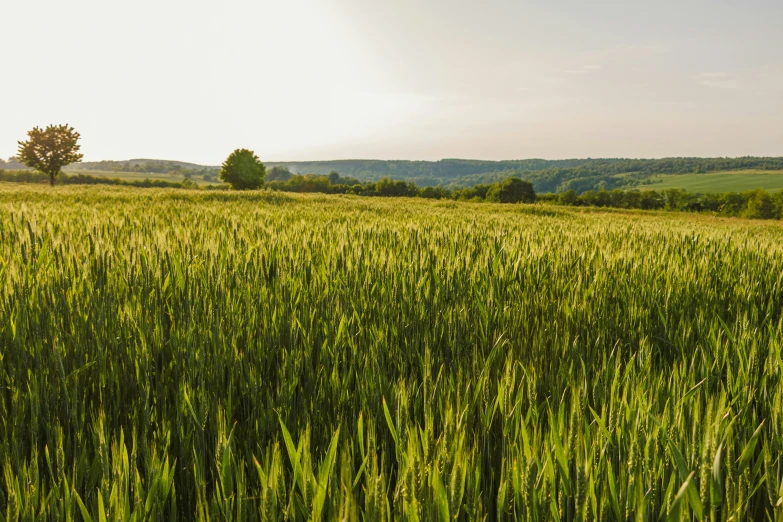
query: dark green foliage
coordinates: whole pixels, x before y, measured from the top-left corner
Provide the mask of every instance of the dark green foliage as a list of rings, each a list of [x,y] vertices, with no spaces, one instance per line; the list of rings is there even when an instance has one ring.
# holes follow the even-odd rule
[[[780,216],[782,209],[777,208],[773,199],[766,190],[758,190],[754,196],[750,198],[748,202],[747,217],[758,219],[771,219]]]
[[[287,167],[278,165],[273,167],[269,169],[265,178],[266,182],[271,182],[276,181],[285,182],[291,179],[293,175]]]
[[[52,185],[64,166],[80,161],[83,156],[79,151],[81,146],[77,143],[81,135],[72,127],[65,125],[50,125],[43,129],[36,127],[28,132],[28,141],[19,141],[18,160],[31,168],[48,176]]]
[[[418,194],[417,187],[412,183],[406,183],[405,181],[397,180],[396,181],[389,178],[384,178],[375,183],[368,185],[370,191],[373,191],[377,196],[396,197],[414,197]]]
[[[509,178],[492,186],[486,196],[486,200],[491,202],[510,203],[532,203],[536,201],[536,195],[532,183],[515,178]]]
[[[363,181],[375,181],[384,177],[413,182],[420,186],[431,186],[440,185],[455,189],[481,184],[493,184],[510,177],[518,177],[532,182],[536,192],[560,192],[572,189],[579,193],[589,190],[611,189],[635,186],[646,183],[651,176],[658,174],[677,174],[739,170],[783,170],[783,158],[767,158],[748,157],[738,158],[592,159],[543,160],[539,159],[501,161],[489,161],[450,159],[435,161],[408,161],[352,160],[273,163],[269,165],[284,165],[298,172],[309,172],[318,175],[327,175],[334,170]]]
[[[572,188],[566,191],[559,194],[558,199],[558,203],[565,205],[575,205],[577,202],[577,194]]]
[[[419,190],[419,197],[430,199],[447,199],[451,197],[451,194],[449,190],[443,187],[437,186],[438,187],[428,186]]]
[[[483,201],[492,185],[479,184],[466,189],[456,190],[453,193],[454,199],[462,201]]]
[[[58,177],[58,183],[66,185],[117,185],[144,188],[197,188],[196,184],[186,179],[181,182],[172,182],[160,180],[127,180],[87,175],[83,174],[73,174],[69,175],[64,173]],[[8,171],[0,170],[0,182],[33,183],[43,183],[49,181],[49,177],[44,174],[32,170],[22,171]]]
[[[263,165],[253,151],[245,149],[237,149],[229,155],[223,164],[220,173],[220,179],[225,182],[230,184],[233,189],[238,190],[256,189],[263,185],[266,172],[264,164]]]
[[[666,209],[664,210],[691,212],[706,212],[724,216],[744,217],[756,219],[771,219],[783,217],[783,190],[772,195],[762,189],[740,193],[704,194],[691,193],[676,189],[668,189],[661,192],[652,190],[642,191],[633,190],[589,191],[577,196],[573,191],[564,192],[551,199],[539,197],[538,201],[573,206],[587,206],[650,210]]]
[[[284,182],[277,181],[268,184],[271,189],[288,192],[309,193],[316,192],[332,194],[353,194],[363,196],[396,197],[415,197],[420,195],[421,190],[413,183],[384,178],[376,182],[368,182],[364,184],[353,178],[340,176],[338,172],[333,172],[329,176],[309,174],[305,175],[295,175]],[[449,192],[441,188],[429,190],[430,197],[434,194],[438,194],[448,198]]]
[[[327,176],[323,175],[318,176],[311,174],[305,175],[292,175],[286,180],[273,181],[267,185],[273,190],[288,192],[309,193],[317,192],[324,193],[348,193],[348,187],[344,185],[333,185]]]

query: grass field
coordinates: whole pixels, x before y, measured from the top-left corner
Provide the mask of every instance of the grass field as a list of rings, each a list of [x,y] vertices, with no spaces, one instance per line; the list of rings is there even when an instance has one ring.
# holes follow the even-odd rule
[[[672,188],[683,189],[689,192],[706,193],[740,192],[762,188],[771,192],[783,189],[783,171],[733,171],[702,174],[657,175],[650,178],[655,183],[648,185],[642,185],[641,188],[646,189],[662,190]]]
[[[180,182],[186,179],[182,176],[177,176],[164,173],[143,173],[131,172],[111,171],[67,169],[63,172],[68,175],[81,174],[92,176],[101,177],[114,178],[129,181],[142,181],[146,179],[155,180],[161,180],[171,182]],[[205,181],[200,178],[196,177],[191,180],[200,185],[222,185],[221,181]]]
[[[0,520],[565,520],[780,520],[783,515],[783,228],[778,224],[693,215],[352,197],[93,187],[48,187],[0,184]]]

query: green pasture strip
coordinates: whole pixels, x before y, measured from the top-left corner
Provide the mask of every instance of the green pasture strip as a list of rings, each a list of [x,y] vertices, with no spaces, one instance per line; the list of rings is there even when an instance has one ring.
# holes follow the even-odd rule
[[[683,189],[689,192],[702,193],[712,193],[741,192],[763,188],[771,192],[783,189],[783,171],[760,172],[756,171],[734,171],[717,173],[699,174],[660,175],[650,177],[652,184],[641,185],[640,188],[658,190],[658,191],[672,188]]]

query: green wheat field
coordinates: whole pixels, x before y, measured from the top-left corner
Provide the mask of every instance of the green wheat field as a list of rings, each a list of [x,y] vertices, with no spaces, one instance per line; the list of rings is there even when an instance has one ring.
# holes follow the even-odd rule
[[[315,520],[447,520],[674,521],[783,520],[783,229],[780,224],[695,215],[570,209],[538,205],[503,205],[329,196],[113,188],[6,185],[0,194],[0,521]]]

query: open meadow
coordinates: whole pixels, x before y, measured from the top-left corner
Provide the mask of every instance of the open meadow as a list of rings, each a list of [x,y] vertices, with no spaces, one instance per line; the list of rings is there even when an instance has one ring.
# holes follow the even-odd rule
[[[165,173],[149,172],[128,172],[119,170],[117,171],[107,171],[87,169],[70,168],[64,171],[68,175],[76,175],[80,174],[90,176],[114,179],[118,179],[131,182],[135,181],[156,180],[171,182],[181,182],[187,179],[183,176],[178,174],[174,175]],[[207,181],[199,177],[195,177],[190,180],[201,186],[214,185],[223,185],[219,180]]]
[[[782,520],[783,514],[783,227],[778,223],[683,214],[326,195],[1,184],[0,199],[0,520],[511,520]]]
[[[696,193],[713,193],[742,192],[762,188],[772,192],[783,189],[783,171],[769,171],[739,170],[737,171],[715,172],[696,174],[664,174],[654,175],[649,178],[652,183],[640,187],[658,190],[662,190],[674,188]]]

